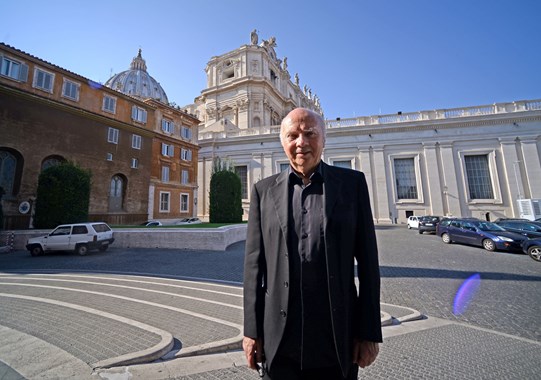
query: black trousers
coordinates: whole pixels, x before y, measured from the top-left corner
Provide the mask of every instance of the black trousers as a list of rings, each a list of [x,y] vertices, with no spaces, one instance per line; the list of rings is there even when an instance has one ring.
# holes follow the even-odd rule
[[[353,364],[349,374],[345,377],[343,376],[340,366],[338,365],[332,367],[316,368],[305,369],[301,370],[299,363],[287,357],[277,355],[273,361],[271,371],[266,373],[263,379],[266,380],[357,380],[358,374],[358,366]]]

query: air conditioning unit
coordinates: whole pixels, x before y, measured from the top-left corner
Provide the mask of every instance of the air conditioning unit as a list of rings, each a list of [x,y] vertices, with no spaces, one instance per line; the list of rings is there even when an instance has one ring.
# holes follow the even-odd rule
[[[517,201],[519,213],[519,217],[522,218],[532,220],[532,221],[536,219],[541,218],[541,199],[518,199]]]

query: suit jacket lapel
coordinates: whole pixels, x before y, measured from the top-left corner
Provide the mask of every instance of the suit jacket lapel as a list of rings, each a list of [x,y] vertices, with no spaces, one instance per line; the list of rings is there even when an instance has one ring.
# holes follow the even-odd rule
[[[325,211],[324,216],[324,225],[326,231],[327,222],[331,215],[339,195],[341,192],[342,181],[333,171],[331,167],[323,162],[321,162],[322,168],[322,173],[324,180],[324,195],[325,193],[324,202]]]
[[[288,196],[289,198],[288,189],[288,179],[289,171],[285,170],[276,178],[276,182],[270,187],[269,191],[274,203],[274,205],[277,215],[278,221],[282,230],[286,243],[288,240]]]

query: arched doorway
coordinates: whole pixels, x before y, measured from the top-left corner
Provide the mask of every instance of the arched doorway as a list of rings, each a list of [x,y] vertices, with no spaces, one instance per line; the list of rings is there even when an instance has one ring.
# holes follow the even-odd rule
[[[112,177],[110,182],[109,199],[109,212],[119,212],[123,210],[124,199],[127,182],[127,180],[122,174],[117,174]]]

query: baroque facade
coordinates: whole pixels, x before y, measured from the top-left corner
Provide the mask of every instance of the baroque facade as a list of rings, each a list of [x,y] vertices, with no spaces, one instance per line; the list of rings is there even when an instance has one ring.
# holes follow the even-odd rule
[[[206,66],[207,86],[195,100],[194,104],[185,107],[195,114],[201,121],[199,128],[199,138],[203,141],[206,151],[204,159],[199,160],[198,190],[201,198],[197,208],[199,216],[208,217],[208,198],[210,178],[212,171],[212,159],[221,155],[212,153],[208,156],[208,143],[225,132],[228,136],[241,135],[259,135],[261,130],[268,130],[270,126],[279,124],[284,116],[297,107],[306,107],[323,115],[323,112],[319,98],[306,84],[301,87],[299,76],[296,72],[292,79],[288,69],[287,57],[278,58],[276,52],[277,43],[274,37],[259,42],[259,37],[255,29],[251,34],[249,43],[219,56],[212,57]],[[245,209],[248,197],[247,192],[249,185],[245,180],[250,177],[246,171],[245,159],[237,157],[235,167],[243,182],[242,186]],[[221,139],[216,148],[223,143],[228,143]],[[244,147],[239,145],[239,156]]]
[[[190,132],[199,122],[196,118],[155,98],[145,98],[125,94],[4,44],[0,44],[0,184],[6,192],[2,200],[4,215],[4,228],[28,228],[32,226],[32,205],[35,200],[39,173],[47,167],[68,160],[91,170],[92,174],[89,214],[89,220],[102,220],[114,224],[134,224],[156,215],[155,209],[165,209],[162,194],[169,193],[169,211],[162,214],[168,217],[193,216],[196,196],[197,156],[196,134]],[[171,185],[161,177],[161,167],[166,160],[179,173],[187,172],[185,182],[171,175],[168,182],[179,180]],[[165,131],[162,122],[169,119],[176,128]],[[166,158],[162,153],[163,141],[169,141]],[[185,212],[182,208],[182,194],[187,194]],[[182,159],[183,152],[191,150],[195,154],[188,154]],[[176,198],[172,198],[173,190],[179,194]]]
[[[493,220],[499,217],[521,217],[517,199],[541,199],[541,100],[525,100],[488,105],[332,120],[326,120],[327,140],[322,159],[329,164],[348,167],[365,173],[369,186],[375,223],[405,223],[410,215],[436,215],[487,218]],[[275,59],[275,51],[268,49],[269,42],[258,45],[253,40],[251,44],[211,59],[206,69],[208,86],[196,100],[196,109],[202,121],[199,133],[199,194],[198,214],[203,217],[208,216],[208,192],[214,157],[232,162],[242,181],[244,216],[248,215],[250,190],[253,183],[288,168],[288,161],[279,142],[280,121],[293,107],[302,106],[322,112],[318,98],[301,90],[297,80],[293,84]]]

